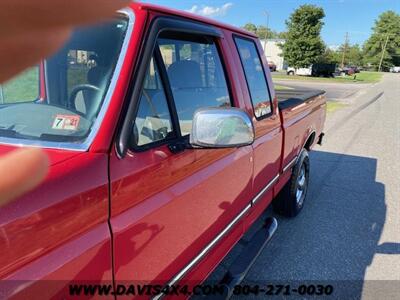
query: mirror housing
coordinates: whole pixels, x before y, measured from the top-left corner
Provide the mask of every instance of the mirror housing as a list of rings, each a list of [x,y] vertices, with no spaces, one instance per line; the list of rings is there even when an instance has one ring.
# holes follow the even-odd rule
[[[235,108],[203,108],[196,111],[194,115],[190,139],[190,145],[194,147],[207,148],[231,148],[251,145],[254,141],[254,127],[252,121],[246,112],[241,109]]]

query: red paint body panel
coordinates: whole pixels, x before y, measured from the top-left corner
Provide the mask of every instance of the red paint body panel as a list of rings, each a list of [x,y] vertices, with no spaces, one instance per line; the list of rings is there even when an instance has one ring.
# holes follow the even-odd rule
[[[242,217],[206,255],[184,275],[180,283],[201,284],[271,202],[273,198],[290,178],[291,171],[283,172],[284,167],[299,153],[311,134],[315,133],[314,145],[322,131],[325,118],[325,100],[323,96],[309,99],[300,105],[279,112],[267,61],[262,57],[273,103],[272,114],[263,120],[253,119],[256,137],[254,145],[232,149],[188,149],[175,155],[164,145],[142,152],[130,152],[122,158],[117,155],[115,147],[119,121],[123,118],[124,108],[130,100],[128,93],[133,74],[141,62],[139,58],[143,47],[143,40],[153,19],[158,16],[177,16],[219,28],[224,38],[217,41],[225,67],[234,106],[242,108],[253,117],[253,110],[247,85],[232,34],[245,36],[257,42],[260,54],[262,49],[255,36],[239,29],[194,15],[147,4],[131,4],[135,17],[135,26],[129,40],[126,56],[106,115],[88,153],[63,150],[46,150],[52,166],[45,182],[33,191],[0,209],[0,280],[0,288],[5,298],[24,299],[37,295],[46,298],[66,296],[69,282],[111,283],[118,284],[137,282],[165,284],[182,270],[234,220],[260,191],[279,174],[279,179]],[[0,155],[4,155],[16,148],[12,146],[0,145]],[[41,82],[41,96],[45,91],[45,85]]]
[[[42,289],[36,290],[35,284],[26,286],[26,280],[30,285],[33,281],[42,280],[57,280],[64,283],[50,292],[56,293],[70,281],[75,280],[112,281],[110,250],[111,246],[110,235],[107,222],[108,216],[108,200],[107,155],[84,153],[70,157],[70,153],[65,152],[63,160],[60,153],[54,154],[52,150],[48,150],[49,155],[54,163],[50,170],[45,182],[32,192],[2,208],[0,216],[0,247],[2,251],[0,258],[0,278],[9,280],[10,284],[0,281],[0,289],[8,295],[12,295],[24,285],[20,293],[15,295],[18,299],[24,299],[25,293],[31,294]],[[55,163],[56,158],[59,162]]]

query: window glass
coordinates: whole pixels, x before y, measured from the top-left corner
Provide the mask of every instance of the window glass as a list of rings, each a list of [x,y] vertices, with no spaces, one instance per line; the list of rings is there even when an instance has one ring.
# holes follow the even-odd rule
[[[91,133],[98,116],[101,110],[120,55],[128,24],[128,20],[124,18],[115,18],[104,23],[76,28],[71,34],[70,39],[53,56],[42,61],[43,68],[34,67],[0,88],[0,144],[4,141],[8,143],[13,139],[19,144],[44,144],[41,142],[48,142],[55,143],[57,147],[62,147],[62,143],[72,143],[77,145],[85,141]],[[43,99],[38,100],[39,86],[43,86]]]
[[[262,117],[271,113],[271,104],[270,97],[262,63],[256,47],[255,43],[251,41],[238,38],[235,40],[242,63],[246,78],[251,98],[254,108],[254,113],[257,118]]]
[[[138,111],[135,121],[134,128],[134,143],[138,146],[142,146],[161,141],[166,139],[173,134],[171,118],[170,114],[164,89],[162,85],[157,67],[153,59],[152,59],[148,68],[142,93],[140,100]]]
[[[158,42],[162,56],[167,72],[173,95],[179,121],[181,131],[184,136],[190,134],[194,112],[199,108],[206,107],[222,107],[231,106],[231,102],[223,68],[216,45],[211,41],[205,39],[201,41],[193,40],[182,40],[170,38],[161,38]]]

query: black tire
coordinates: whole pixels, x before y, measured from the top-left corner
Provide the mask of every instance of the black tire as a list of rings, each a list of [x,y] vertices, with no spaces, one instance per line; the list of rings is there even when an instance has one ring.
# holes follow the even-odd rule
[[[308,151],[305,149],[303,149],[299,156],[295,166],[293,168],[292,174],[290,179],[274,200],[273,205],[274,211],[286,217],[293,217],[297,216],[304,206],[304,203],[307,195],[309,180],[309,173],[310,165]]]
[[[287,74],[290,76],[294,76],[294,71],[289,71]]]

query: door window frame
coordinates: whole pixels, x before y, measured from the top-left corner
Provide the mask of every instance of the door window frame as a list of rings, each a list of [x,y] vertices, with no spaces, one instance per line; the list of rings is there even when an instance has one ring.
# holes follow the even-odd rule
[[[165,96],[165,100],[167,104],[168,110],[170,117],[173,136],[172,136],[146,144],[142,145],[137,145],[131,142],[129,144],[129,149],[130,149],[136,152],[141,152],[167,144],[175,140],[179,140],[181,136],[176,109],[172,96],[172,92],[166,72],[162,58],[161,53],[158,47],[158,43],[156,42],[154,49],[152,58],[154,59],[154,63],[160,77],[160,82]],[[139,98],[136,102],[133,121],[132,125],[135,123],[139,110],[142,98],[141,93]],[[143,81],[142,91],[144,88],[144,79]],[[147,64],[149,67],[150,61]]]
[[[231,83],[230,82],[230,78],[227,71],[225,60],[221,46],[218,38],[208,36],[204,37],[204,35],[198,35],[199,37],[208,39],[209,37],[215,46],[218,57],[221,63],[222,69],[222,74],[223,74],[227,89],[230,103],[231,107],[235,107],[234,102]],[[158,49],[162,65],[162,71],[161,72],[166,76],[165,80],[168,85],[168,91],[170,92],[171,100],[175,109],[174,114],[176,114],[178,123],[176,124],[179,131],[178,137],[182,140],[183,139],[189,141],[189,135],[182,135],[179,121],[179,117],[178,113],[176,109],[175,102],[172,89],[169,80],[168,73],[166,68],[165,63],[162,57],[160,49]],[[181,34],[187,34],[187,32],[180,31],[174,30],[167,30],[162,33],[173,34],[178,35],[176,38],[172,37],[162,37],[162,39],[169,39],[179,41],[189,41],[179,36]],[[176,51],[177,59],[180,55],[179,51]],[[204,74],[207,76],[210,74]]]
[[[135,68],[128,91],[131,91],[127,98],[127,108],[125,111],[125,115],[121,120],[115,146],[118,157],[123,158],[129,151],[140,152],[164,145],[170,145],[176,143],[187,143],[189,136],[182,136],[180,128],[172,91],[169,81],[168,76],[157,41],[161,34],[167,32],[174,32],[184,34],[189,34],[211,38],[215,44],[222,65],[225,78],[232,107],[234,106],[233,93],[224,58],[219,41],[223,36],[222,31],[214,26],[184,19],[177,17],[160,16],[155,18],[152,22],[149,30],[144,40],[144,45],[138,57],[138,64]],[[158,69],[170,111],[172,125],[175,135],[173,138],[165,139],[144,145],[134,147],[131,142],[132,128],[139,108],[142,91],[148,66],[153,56]]]

